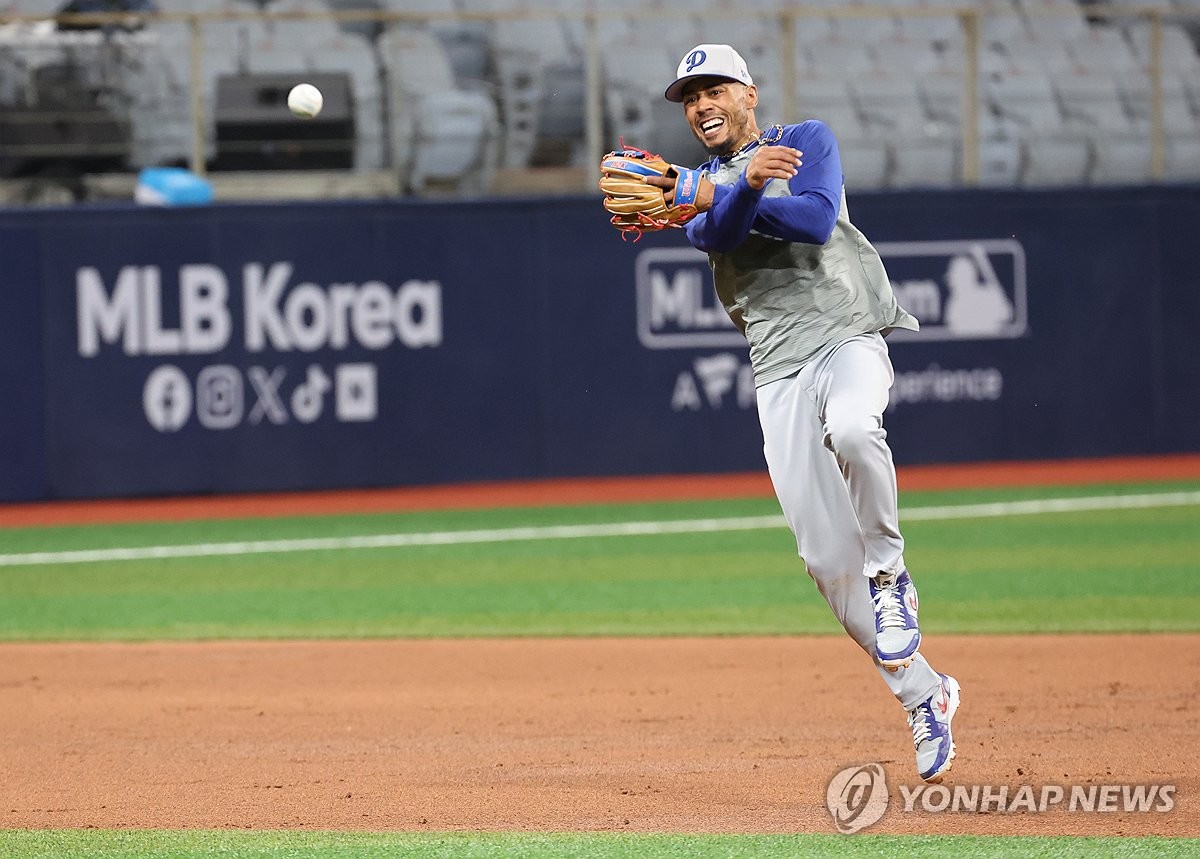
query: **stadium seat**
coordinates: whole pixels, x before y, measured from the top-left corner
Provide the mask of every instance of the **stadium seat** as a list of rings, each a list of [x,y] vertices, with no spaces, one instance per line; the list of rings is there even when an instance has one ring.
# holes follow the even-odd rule
[[[838,38],[825,41],[806,44],[803,49],[806,55],[804,66],[812,76],[826,76],[837,73],[849,76],[871,73],[875,68],[875,59],[865,44],[855,41],[845,41]]]
[[[760,85],[759,124],[820,118],[834,127],[852,184],[858,188],[942,187],[957,184],[960,168],[963,43],[957,11],[974,8],[984,14],[981,65],[984,184],[1034,186],[1138,181],[1148,175],[1151,88],[1147,76],[1150,30],[1144,17],[1125,13],[1111,23],[1075,0],[817,0],[797,8],[781,0],[697,0],[669,34],[659,31],[653,15],[672,11],[658,3],[625,12],[622,6],[599,17],[605,144],[615,146],[618,138],[692,162],[706,158],[675,106],[661,95],[684,49],[702,41],[726,41],[740,49]],[[550,163],[591,163],[585,151],[586,13],[595,10],[594,0],[363,0],[359,7],[434,18],[385,28],[376,47],[328,20],[218,21],[206,25],[201,85],[208,105],[205,131],[210,147],[216,77],[239,72],[347,71],[354,85],[357,166],[383,168],[394,154],[414,190],[459,181],[464,175]],[[127,98],[136,166],[183,161],[191,152],[190,45],[186,23],[154,24],[155,45],[118,66],[118,81]],[[1172,19],[1163,23],[1164,112],[1168,178],[1192,178],[1200,136],[1200,57],[1188,28]],[[787,45],[779,16],[796,11],[797,82],[784,87],[781,53]],[[12,52],[0,48],[0,105],[18,89],[22,71]],[[171,11],[258,10],[254,0],[180,0]],[[338,0],[270,0],[268,12],[322,9]],[[5,11],[57,11],[62,2],[9,0]],[[1167,0],[1137,0],[1122,7],[1171,11]],[[437,153],[429,140],[439,134],[456,142]],[[462,19],[464,13],[500,16],[491,21]],[[1174,6],[1200,9],[1200,0],[1178,0]]]
[[[355,169],[377,169],[386,166],[387,162],[384,110],[385,100],[380,78],[381,72],[373,46],[360,34],[339,29],[330,40],[314,46],[309,53],[310,67],[316,71],[346,73],[350,78],[352,89],[356,132]]]
[[[1088,139],[1083,136],[1044,136],[1032,135],[1024,141],[1024,165],[1018,182],[1024,187],[1073,186],[1082,184],[1087,177],[1090,160],[1090,147]]]
[[[938,138],[903,138],[893,141],[889,146],[891,158],[891,169],[887,187],[895,189],[920,188],[946,188],[958,185],[960,173],[959,141],[949,136]]]
[[[187,164],[192,154],[191,86],[185,71],[173,62],[170,52],[184,46],[155,38],[135,62],[126,57],[117,66],[119,85],[127,100],[131,131],[131,166],[135,168]],[[213,142],[211,125],[206,131],[209,144]],[[181,51],[185,58],[188,51]]]
[[[1062,127],[1064,119],[1049,75],[1038,66],[1027,66],[1011,69],[1009,73],[991,76],[985,83],[984,90],[988,102],[998,115],[1024,129],[1036,129],[1043,132],[1056,130]]]
[[[495,103],[485,91],[459,88],[448,58],[439,40],[429,32],[397,26],[388,29],[381,39],[381,53],[388,76],[389,115],[393,148],[392,164],[400,171],[406,188],[419,193],[435,185],[449,184],[464,192],[479,193],[489,188],[496,165],[499,133]]]
[[[1164,127],[1168,133],[1176,133],[1181,135],[1194,134],[1200,135],[1200,130],[1197,126],[1198,120],[1188,97],[1184,78],[1174,73],[1166,73],[1162,83]],[[1118,81],[1121,96],[1127,113],[1146,128],[1152,125],[1152,83],[1147,74],[1139,73],[1120,77]]]
[[[885,137],[866,125],[855,104],[853,90],[849,81],[834,74],[826,77],[810,77],[801,81],[798,94],[798,104],[795,111],[798,120],[819,119],[829,126],[836,136],[848,187],[858,190],[882,189],[886,186],[890,169],[888,146]]]
[[[1010,56],[1004,46],[983,44],[978,54],[978,71],[981,79],[985,79],[989,76],[1011,74],[1015,68],[1019,69],[1027,65],[1035,66],[1040,69],[1044,66],[1039,62],[1030,63],[1026,59]],[[956,52],[955,57],[958,63],[949,68],[956,74],[963,75],[966,71],[966,59],[965,52]],[[1023,37],[1015,41],[1025,41]]]
[[[1084,37],[1065,42],[1067,48],[1078,67],[1089,72],[1107,75],[1137,71],[1142,66],[1121,30],[1113,27],[1095,26],[1089,29]]]
[[[814,118],[822,119],[839,131],[833,119],[844,117],[851,117],[846,123],[848,130],[861,129],[862,121],[855,106],[853,89],[849,81],[835,73],[824,76],[808,76],[801,81],[798,90],[798,116],[803,119]]]
[[[639,47],[614,43],[603,48],[601,57],[605,82],[606,147],[616,148],[621,137],[628,144],[654,151],[663,151],[668,138],[666,110],[672,108],[672,118],[682,126],[679,108],[663,99],[663,92],[678,59],[663,46]]]
[[[851,83],[857,107],[871,136],[886,141],[890,156],[889,187],[946,187],[955,184],[958,173],[957,156],[960,134],[957,122],[934,116],[928,112],[917,80],[898,73],[880,73]]]
[[[1008,64],[1020,67],[1037,66],[1052,74],[1073,70],[1076,66],[1076,61],[1064,43],[1051,35],[1041,34],[1039,38],[1014,39],[1001,47]]]
[[[920,76],[917,81],[917,87],[923,103],[926,115],[954,129],[961,127],[964,86],[962,78],[955,74],[934,73]]]
[[[1093,141],[1093,167],[1088,181],[1094,185],[1146,184],[1151,178],[1151,167],[1152,147],[1148,136],[1122,135],[1109,135]]]
[[[541,63],[562,61],[579,57],[573,51],[565,29],[558,18],[544,16],[502,18],[495,21],[492,27],[492,49],[494,57],[510,53],[532,58]]]
[[[1200,54],[1187,31],[1182,25],[1164,21],[1162,28],[1162,62],[1164,70],[1171,70],[1184,74],[1200,74]],[[1151,60],[1151,27],[1143,22],[1129,26],[1127,34],[1135,56],[1142,68],[1149,68]],[[1200,14],[1200,0],[1198,0],[1195,11]],[[1200,17],[1196,17],[1195,24],[1200,28]]]
[[[1105,15],[1105,23],[1123,27],[1145,22],[1146,18],[1145,13],[1157,13],[1161,15],[1169,15],[1172,10],[1171,0],[1122,0],[1122,3],[1112,4],[1114,8]]]
[[[493,25],[491,63],[495,76],[500,113],[504,130],[503,164],[507,167],[524,167],[531,163],[540,138],[552,138],[558,145],[566,147],[569,156],[572,141],[582,141],[585,105],[584,88],[585,73],[582,55],[572,49],[565,29],[557,18],[545,16],[498,19]]]
[[[66,4],[66,0],[15,0],[5,5],[5,11],[11,14],[26,16],[39,16],[54,17]]]
[[[963,36],[960,20],[955,12],[964,4],[958,4],[948,0],[891,0],[890,5],[897,11],[896,22],[898,39],[913,41],[927,41],[937,43],[961,43]]]
[[[935,73],[942,65],[942,54],[930,41],[906,39],[898,39],[891,42],[883,43],[873,46],[875,69],[886,74],[901,74],[909,76],[920,76]]]
[[[190,109],[193,85],[198,85],[207,108],[202,119],[205,150],[211,154],[215,146],[215,126],[213,106],[216,99],[216,81],[219,76],[233,74],[243,67],[242,30],[217,22],[209,22],[202,28],[203,49],[199,81],[192,81],[191,55],[192,45],[189,26],[182,22],[167,21],[153,23],[147,30],[157,41],[159,52],[147,59],[148,68],[132,79],[130,86],[140,86],[142,77],[158,77],[161,81],[154,83],[153,96],[162,99],[157,106],[148,105],[146,112],[133,115],[135,142],[141,138],[139,126],[146,126],[145,139],[155,140],[148,151],[156,153],[138,166],[150,166],[184,160],[190,153],[193,130]]]
[[[1031,35],[1040,39],[1064,41],[1081,38],[1086,34],[1089,26],[1082,7],[1074,0],[1018,0],[1018,4]]]
[[[1147,115],[1132,115],[1127,111],[1116,79],[1108,75],[1081,72],[1056,78],[1055,87],[1062,100],[1069,127],[1088,135],[1092,152],[1091,168],[1088,183],[1100,185],[1135,184],[1144,183],[1151,180],[1151,131]]]
[[[1028,28],[1025,17],[1021,14],[1019,8],[1013,5],[1011,0],[998,0],[978,7],[980,14],[979,24],[981,33],[981,40],[986,44],[1000,46],[1012,41],[1029,38],[1031,34]]]
[[[1022,147],[1020,141],[1013,137],[987,137],[980,141],[980,185],[984,187],[1012,187],[1016,185],[1020,176],[1022,167]]]
[[[1087,156],[1086,137],[1067,128],[1049,73],[1037,65],[1021,65],[1013,62],[1004,73],[990,75],[984,84],[986,110],[981,111],[981,136],[980,167],[982,184],[995,187],[1009,186],[1020,183],[1042,184],[1057,176],[1069,165]]]
[[[486,11],[464,2],[461,8],[454,0],[378,0],[382,8],[388,12],[416,16],[413,20],[400,23],[428,30],[441,42],[455,76],[460,85],[474,86],[487,78],[490,52],[491,24],[485,20],[455,17],[465,11]]]
[[[579,61],[568,61],[547,64],[544,71],[547,84],[542,98],[533,163],[537,165],[583,165],[592,163],[592,157],[586,150],[586,108],[587,102],[586,73]]]
[[[172,11],[178,11],[193,14],[207,14],[235,10],[241,12],[254,11],[254,4],[237,0],[178,0],[177,4],[172,4]]]
[[[1095,133],[1112,133],[1119,134],[1136,132],[1140,124],[1144,133],[1144,124],[1127,113],[1115,78],[1105,74],[1080,72],[1073,74],[1062,74],[1055,77],[1054,87],[1062,101],[1064,115],[1069,123]]]
[[[1200,75],[1193,76],[1189,75],[1182,78],[1184,88],[1188,98],[1189,103],[1193,111],[1200,114]]]
[[[798,47],[819,42],[830,38],[832,34],[832,19],[827,16],[812,14],[815,10],[810,5],[795,8],[803,14],[794,15],[795,27],[795,40]]]
[[[890,138],[924,137],[933,123],[933,118],[927,115],[916,80],[903,72],[877,73],[850,81],[850,92],[867,126]]]
[[[1200,179],[1200,136],[1172,136],[1165,140],[1164,179],[1172,181],[1185,181],[1194,182]]]
[[[302,50],[318,48],[334,41],[344,33],[334,19],[320,14],[313,14],[309,17],[298,20],[267,20],[262,23],[265,35],[280,44],[289,44]],[[266,10],[273,14],[326,13],[331,9],[323,0],[273,0]]]
[[[381,39],[380,52],[390,87],[407,92],[432,91],[450,91],[457,88],[457,81],[445,51],[435,36],[423,29],[413,29],[401,24],[388,28]]]
[[[759,67],[751,61],[752,57],[764,51],[778,50],[781,41],[779,18],[772,14],[747,16],[744,9],[721,9],[699,13],[692,16],[690,28],[698,43],[722,42],[733,45],[747,61],[752,73]]]
[[[884,189],[888,182],[890,170],[888,150],[886,144],[882,141],[848,136],[839,139],[839,148],[847,190],[852,192]]]
[[[461,192],[474,195],[486,193],[490,188],[496,165],[494,143],[497,136],[496,118],[482,94],[456,90],[438,98],[433,106],[423,104],[416,120],[415,149],[407,166],[406,187],[419,193],[436,184],[449,184]]]
[[[832,19],[831,30],[831,37],[845,42],[867,45],[877,44],[893,40],[901,36],[895,16],[876,14],[879,9],[886,8],[886,4],[873,3],[868,0],[846,0],[834,6],[840,14]]]

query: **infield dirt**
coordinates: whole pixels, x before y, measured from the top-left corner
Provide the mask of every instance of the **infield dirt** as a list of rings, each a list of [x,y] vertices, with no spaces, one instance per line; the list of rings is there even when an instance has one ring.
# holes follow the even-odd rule
[[[829,637],[461,640],[4,645],[0,681],[7,715],[0,757],[3,828],[187,828],[716,832],[833,832],[824,792],[831,775],[852,763],[883,762],[892,788],[893,805],[874,832],[1016,834],[1200,834],[1200,636],[939,637],[923,648],[933,663],[959,677],[964,701],[954,727],[960,754],[947,785],[1045,785],[1174,784],[1176,805],[1170,813],[903,813],[898,786],[917,786],[908,724],[865,656],[847,639]]]

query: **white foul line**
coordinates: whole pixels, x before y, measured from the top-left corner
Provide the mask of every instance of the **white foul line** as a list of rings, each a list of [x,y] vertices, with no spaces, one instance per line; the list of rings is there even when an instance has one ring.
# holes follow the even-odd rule
[[[289,539],[0,554],[0,567],[228,556],[256,554],[457,545],[479,543],[630,536],[643,536],[749,530],[770,530],[787,525],[781,515],[524,527],[339,537]],[[1133,495],[1046,499],[947,506],[914,507],[901,510],[901,519],[913,521],[995,517],[1019,515],[1200,505],[1200,491]]]
[[[1057,498],[947,506],[919,507],[901,511],[901,518],[915,521],[966,518],[982,518],[1003,516],[1151,508],[1177,506],[1188,506],[1200,504],[1200,491],[1068,498]]]

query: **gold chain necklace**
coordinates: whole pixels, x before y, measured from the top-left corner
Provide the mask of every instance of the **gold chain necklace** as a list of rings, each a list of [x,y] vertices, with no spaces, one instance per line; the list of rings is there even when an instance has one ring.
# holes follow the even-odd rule
[[[762,145],[771,145],[776,143],[782,138],[783,130],[783,124],[776,124],[771,126],[756,137],[750,140],[735,152],[727,156],[724,156],[722,160],[730,160],[742,154],[755,146]]]

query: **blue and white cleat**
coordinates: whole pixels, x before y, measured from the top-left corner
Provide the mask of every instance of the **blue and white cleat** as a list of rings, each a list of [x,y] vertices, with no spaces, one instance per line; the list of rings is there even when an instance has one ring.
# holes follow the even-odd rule
[[[955,678],[939,673],[941,684],[930,698],[908,713],[908,721],[913,733],[917,769],[921,777],[926,783],[939,784],[950,769],[956,754],[951,728],[951,722],[960,704],[960,685]]]
[[[917,591],[906,568],[898,573],[881,573],[868,579],[869,587],[874,609],[876,629],[876,653],[879,664],[891,671],[910,665],[922,641],[917,618],[918,602]]]

